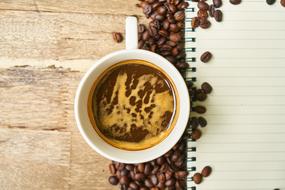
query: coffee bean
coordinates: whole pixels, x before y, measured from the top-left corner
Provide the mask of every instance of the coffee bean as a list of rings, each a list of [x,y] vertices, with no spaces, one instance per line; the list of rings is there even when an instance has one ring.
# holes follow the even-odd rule
[[[210,17],[214,17],[215,8],[214,5],[210,5],[209,11],[209,15]]]
[[[193,19],[192,17],[191,23],[191,27],[195,29],[195,28],[199,27],[200,23],[199,18],[198,17],[194,17]]]
[[[165,187],[164,183],[159,182],[157,186],[159,188],[162,190],[166,188]]]
[[[129,183],[129,178],[126,176],[121,176],[119,181],[121,185],[128,185]]]
[[[181,28],[177,26],[179,25],[175,24],[171,24],[170,23],[169,28],[170,31],[175,33],[179,31]]]
[[[190,125],[192,129],[196,129],[198,127],[199,123],[197,117],[194,117],[190,118]]]
[[[199,184],[202,182],[202,178],[203,178],[201,174],[199,173],[195,173],[193,177],[192,176],[194,183]]]
[[[166,18],[162,15],[158,14],[156,14],[154,18],[155,19],[159,21],[162,21]]]
[[[171,4],[168,5],[168,9],[171,13],[175,13],[177,10],[176,6]]]
[[[143,40],[139,40],[138,44],[138,48],[141,49],[142,49],[144,45],[144,41]]]
[[[144,182],[145,186],[149,188],[153,187],[154,186],[151,181],[150,179],[146,179]]]
[[[215,8],[220,8],[222,5],[222,0],[213,0],[213,4]]]
[[[171,178],[165,182],[165,184],[167,187],[175,185],[175,181],[176,182],[174,178]]]
[[[166,42],[166,38],[165,37],[161,37],[157,42],[157,45],[160,46],[162,45]]]
[[[223,17],[223,13],[219,10],[216,10],[214,13],[214,17],[217,22],[221,22]]]
[[[171,52],[173,56],[175,56],[179,54],[179,51],[177,47],[173,48]]]
[[[114,41],[118,43],[122,42],[123,41],[123,37],[121,33],[117,32],[113,32],[112,34],[113,38]]]
[[[143,32],[142,38],[145,42],[146,41],[150,38],[150,35],[148,31],[147,30]]]
[[[121,169],[120,176],[126,176],[130,173],[129,172],[127,169],[123,169],[122,171]]]
[[[122,170],[124,169],[125,165],[124,163],[119,163],[117,167],[117,169],[121,171]]]
[[[205,166],[207,167],[204,167],[201,173],[203,177],[207,177],[211,174],[212,170],[213,169],[209,166]]]
[[[199,117],[198,120],[200,126],[202,127],[206,127],[207,125],[207,120],[203,117]]]
[[[185,179],[187,177],[188,173],[187,171],[179,171],[175,172],[175,177],[178,179]]]
[[[200,138],[202,134],[202,132],[198,129],[194,129],[191,134],[191,139],[195,140],[195,141],[199,139],[200,139]]]
[[[153,185],[157,185],[158,183],[158,179],[156,175],[152,175],[151,174],[150,179]]]
[[[189,64],[185,62],[178,62],[174,65],[179,69],[187,69],[189,66]]]
[[[202,90],[207,94],[210,94],[211,93],[213,88],[212,87],[208,82],[204,82],[201,86]]]
[[[112,175],[115,175],[116,173],[116,169],[114,164],[109,164],[109,170]]]
[[[187,2],[183,2],[179,4],[181,6],[179,6],[181,9],[185,9],[189,7],[189,3]]]
[[[179,33],[171,33],[169,39],[174,42],[179,42],[182,38],[181,34]]]
[[[155,52],[156,52],[157,46],[158,45],[155,44],[151,45],[150,50],[150,51]]]
[[[141,187],[140,190],[150,190],[146,187]]]
[[[281,0],[280,2],[283,7],[285,7],[285,0]]]
[[[160,35],[164,37],[168,37],[169,35],[169,34],[166,30],[162,29],[160,31],[159,29],[159,33],[158,31],[159,35]]]
[[[234,5],[237,5],[241,3],[241,0],[230,0],[230,3]]]
[[[145,167],[146,166],[142,163],[138,164],[137,168],[140,173],[144,173]]]
[[[165,30],[169,30],[168,29],[170,25],[169,21],[168,20],[164,20],[162,24],[162,26]]]
[[[200,19],[199,17],[200,26],[201,28],[206,29],[210,27],[211,25],[210,21],[206,18],[205,17],[201,17]]]
[[[154,11],[158,9],[161,5],[161,3],[159,2],[154,3],[152,4],[152,8]]]
[[[165,176],[166,180],[172,179],[170,178],[173,176],[173,172],[172,172],[168,170],[165,172]]]
[[[179,11],[175,13],[174,16],[175,20],[178,21],[183,21],[185,17],[185,12],[183,11]]]
[[[141,181],[145,179],[145,175],[142,173],[137,173],[134,175],[134,179],[137,181]]]
[[[157,179],[158,177],[158,180],[160,183],[164,183],[166,180],[165,175],[163,173],[159,173],[161,174],[158,174]]]
[[[147,18],[149,18],[151,13],[152,13],[152,6],[148,4],[146,4],[145,6],[144,4],[143,11],[143,12]]]
[[[175,190],[183,190],[183,188],[178,180],[177,182],[176,180],[175,186]]]
[[[157,0],[144,0],[148,3],[151,4],[155,2]]]
[[[209,10],[209,5],[204,1],[199,1],[198,4],[198,8],[202,10]]]
[[[266,1],[268,5],[272,5],[277,1],[275,0],[266,0]]]
[[[141,33],[143,33],[145,30],[145,25],[141,24],[139,24],[138,28],[138,32]]]
[[[118,178],[115,176],[110,176],[108,180],[111,185],[117,185],[119,182]]]
[[[200,60],[205,63],[206,63],[210,61],[212,57],[212,54],[208,51],[205,52],[201,55]]]
[[[197,90],[195,96],[195,98],[199,101],[205,101],[207,97],[207,95],[201,90]]]
[[[152,169],[150,164],[148,163],[146,163],[145,166],[144,173],[145,175],[149,175],[150,174]]]
[[[160,15],[165,15],[167,11],[168,10],[164,7],[166,6],[161,6],[157,8],[157,13]]]
[[[156,163],[159,165],[163,165],[165,162],[165,158],[164,157],[160,157],[156,159]]]
[[[207,18],[209,16],[208,13],[208,11],[206,10],[200,10],[197,12],[197,16],[200,18],[204,18],[202,17]]]
[[[133,190],[139,190],[139,187],[136,183],[132,182],[129,184],[129,187]]]

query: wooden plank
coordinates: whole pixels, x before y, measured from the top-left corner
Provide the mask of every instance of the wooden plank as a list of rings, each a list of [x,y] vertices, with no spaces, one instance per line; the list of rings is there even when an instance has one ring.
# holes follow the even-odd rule
[[[38,1],[34,0],[14,0],[12,1],[6,0],[0,2],[0,9],[5,10],[35,11],[40,12],[46,11],[53,12],[62,12],[81,13],[85,13],[83,14],[89,13],[112,14],[116,14],[131,15],[138,14],[142,15],[142,13],[138,12],[138,8],[135,7],[135,4],[139,2],[138,0],[93,0],[77,1],[59,0],[61,1],[53,0],[42,0]]]
[[[81,74],[78,72],[71,72],[67,69],[55,68],[48,68],[36,69],[29,67],[19,67],[17,68],[4,69],[0,70],[0,110],[1,114],[0,121],[0,127],[19,128],[39,129],[46,130],[67,130],[68,126],[65,124],[70,118],[67,117],[67,110],[71,109],[70,105],[74,100],[66,98],[70,92],[74,93],[76,86],[79,81]]]
[[[10,129],[0,128],[0,179],[1,189],[13,190],[38,189],[54,189],[63,190],[69,188],[68,180],[70,175],[69,171],[70,155],[70,132],[44,131],[38,131],[23,129]]]

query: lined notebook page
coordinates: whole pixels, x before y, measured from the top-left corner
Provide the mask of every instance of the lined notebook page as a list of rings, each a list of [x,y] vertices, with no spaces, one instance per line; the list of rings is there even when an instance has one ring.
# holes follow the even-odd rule
[[[285,8],[281,6],[278,0],[274,6],[268,6],[264,0],[245,0],[238,6],[231,5],[228,1],[224,0],[224,4],[221,9],[224,14],[223,22],[219,23],[212,20],[212,25],[210,29],[198,29],[194,32],[190,28],[190,18],[194,17],[196,13],[191,13],[191,8],[187,11],[186,34],[186,43],[187,57],[189,61],[196,57],[196,62],[190,63],[192,67],[197,67],[197,73],[188,73],[189,77],[197,77],[197,86],[206,81],[213,85],[214,91],[202,105],[206,105],[207,111],[205,115],[209,125],[202,129],[203,136],[196,142],[189,142],[188,147],[196,147],[196,152],[188,152],[188,158],[196,157],[196,161],[188,161],[188,168],[195,167],[197,171],[201,171],[205,165],[211,165],[214,172],[199,185],[195,185],[189,178],[188,188],[194,187],[198,190],[272,190],[276,188],[285,189]],[[200,56],[205,50],[213,53],[214,57],[208,64],[200,62]],[[190,3],[197,12],[196,3]],[[196,52],[191,52],[192,48],[196,48]],[[194,37],[196,42],[191,42]]]

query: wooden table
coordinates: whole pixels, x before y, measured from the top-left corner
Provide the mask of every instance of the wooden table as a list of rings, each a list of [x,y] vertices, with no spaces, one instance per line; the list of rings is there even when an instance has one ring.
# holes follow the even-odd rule
[[[111,31],[124,31],[124,20],[127,15],[137,15],[142,18],[141,10],[135,7],[136,0],[90,0],[82,1],[76,0],[72,1],[64,0],[13,0],[13,1],[0,1],[0,135],[0,189],[16,190],[46,189],[58,190],[71,189],[78,190],[85,189],[106,190],[117,189],[110,186],[107,181],[109,161],[100,156],[87,145],[77,130],[73,114],[73,103],[75,91],[80,79],[86,70],[100,57],[110,52],[124,48],[124,43],[117,44],[112,41]]]

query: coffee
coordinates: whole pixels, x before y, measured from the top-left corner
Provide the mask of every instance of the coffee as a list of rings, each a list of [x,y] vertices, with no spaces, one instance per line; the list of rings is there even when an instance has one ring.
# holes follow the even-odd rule
[[[169,133],[172,129],[175,123],[177,115],[177,103],[176,90],[168,76],[155,66],[148,62],[140,60],[130,60],[118,63],[108,69],[95,81],[89,97],[88,107],[90,120],[98,134],[108,143],[118,148],[129,150],[139,150],[148,148],[162,141]]]

